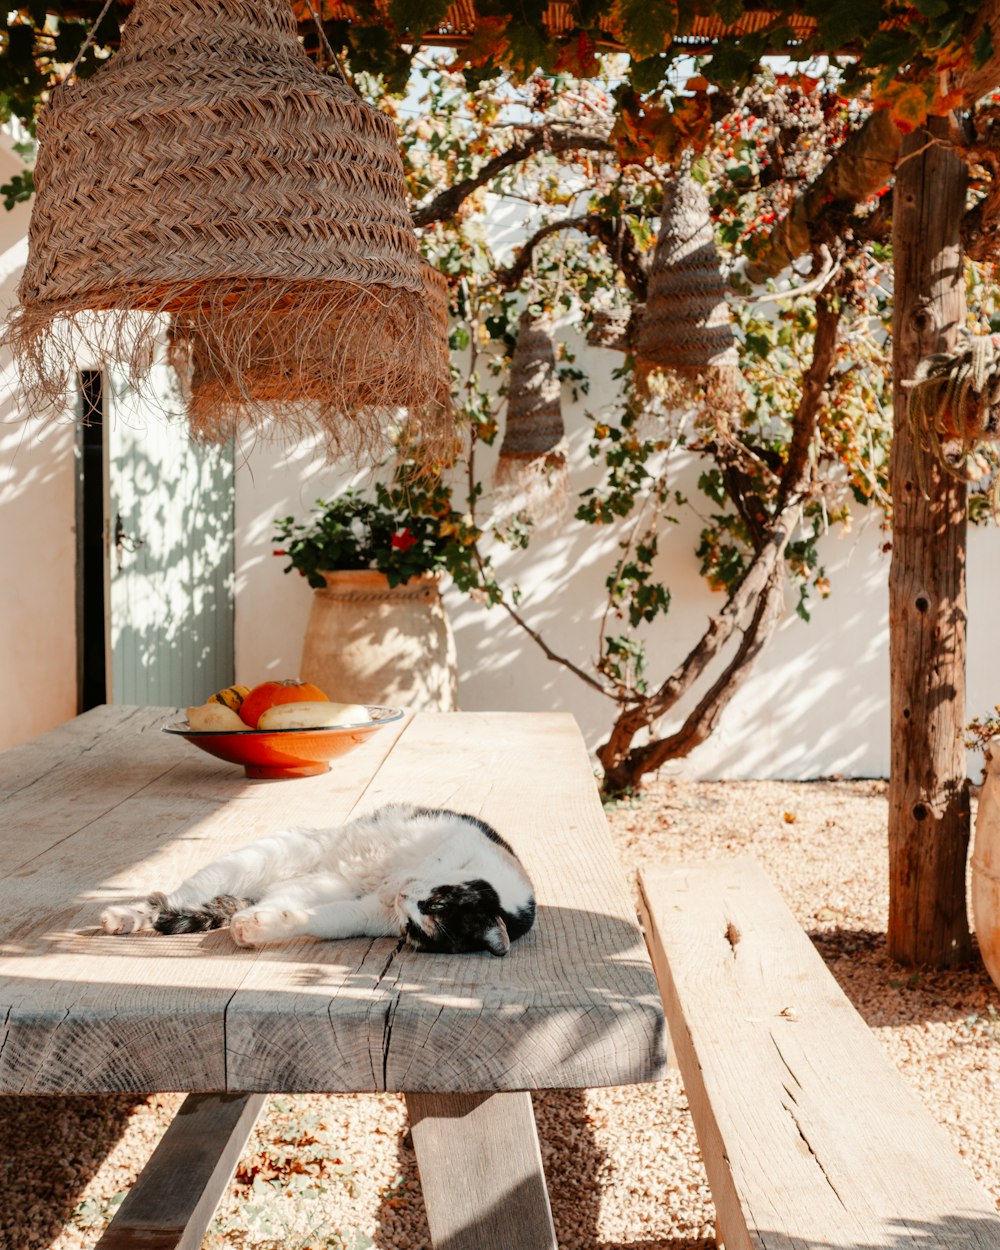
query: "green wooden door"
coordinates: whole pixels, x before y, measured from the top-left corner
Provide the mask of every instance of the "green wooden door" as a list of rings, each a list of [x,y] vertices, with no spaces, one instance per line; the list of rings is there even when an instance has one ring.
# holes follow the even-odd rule
[[[109,621],[111,666],[108,702],[144,705],[184,706],[204,702],[212,692],[233,682],[234,487],[232,447],[200,447],[190,440],[184,420],[165,417],[160,409],[161,395],[169,405],[172,375],[166,366],[157,366],[149,393],[136,393],[113,376],[108,380],[106,405],[109,499]]]

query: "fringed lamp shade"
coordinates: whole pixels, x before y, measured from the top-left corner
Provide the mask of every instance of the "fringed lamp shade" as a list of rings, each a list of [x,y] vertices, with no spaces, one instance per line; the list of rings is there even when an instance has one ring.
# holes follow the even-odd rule
[[[246,415],[249,399],[254,411],[265,411],[288,432],[318,428],[325,433],[330,456],[377,451],[386,422],[376,418],[387,385],[404,394],[408,379],[394,377],[392,371],[409,366],[398,358],[396,338],[416,333],[400,309],[389,309],[386,331],[395,337],[370,343],[363,359],[338,354],[337,325],[321,327],[321,333],[303,337],[296,312],[273,311],[260,318],[247,336],[243,324],[224,319],[198,324],[182,312],[171,319],[169,357],[180,379],[192,434],[200,441],[221,441],[230,435]],[[454,415],[450,400],[450,373],[447,341],[448,291],[444,277],[425,261],[420,264],[426,308],[425,364],[434,368],[435,386],[430,397],[408,405],[411,434],[427,455],[439,454],[455,437]],[[348,391],[355,397],[351,420],[341,420],[342,411],[330,401],[331,377],[341,393]]]
[[[548,319],[525,312],[520,317],[518,338],[512,355],[508,388],[505,432],[500,449],[496,477],[497,490],[513,505],[536,513],[559,507],[565,493],[566,471],[566,440],[561,405],[561,388],[557,372],[551,325]]]
[[[434,343],[431,349],[436,353],[438,388],[432,406],[442,411],[450,413],[452,408],[450,358],[448,339],[450,296],[447,280],[441,272],[429,263],[423,261],[421,269],[431,321],[434,331]]]
[[[138,333],[139,349],[129,352],[139,312],[150,334],[171,313],[176,346],[189,342],[215,385],[253,411],[278,399],[288,415],[310,406],[326,424],[352,413],[371,424],[385,408],[426,404],[440,391],[439,327],[428,304],[417,243],[407,209],[401,161],[393,122],[360,99],[342,80],[322,74],[296,40],[294,16],[286,0],[138,0],[122,32],[122,49],[90,78],[58,88],[39,122],[35,201],[29,232],[29,256],[19,289],[20,307],[6,335],[36,396],[62,397],[82,338],[97,360],[126,356],[138,375],[148,358],[148,334]]]
[[[725,293],[725,283],[711,225],[709,200],[706,188],[691,177],[689,159],[684,162],[665,190],[659,233],[650,270],[647,303],[638,334],[636,358],[642,371],[666,370],[694,380],[699,379],[717,392],[736,388],[739,379],[738,356]]]

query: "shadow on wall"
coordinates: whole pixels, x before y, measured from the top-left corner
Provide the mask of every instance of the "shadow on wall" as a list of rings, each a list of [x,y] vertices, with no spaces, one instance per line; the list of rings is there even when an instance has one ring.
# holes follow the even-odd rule
[[[867,521],[849,538],[823,540],[820,557],[833,586],[829,600],[811,600],[812,621],[805,623],[794,612],[794,592],[789,585],[784,622],[723,716],[715,735],[687,759],[665,765],[665,775],[794,778],[833,774],[882,776],[888,767],[888,560],[879,550],[884,537],[876,524]],[[455,630],[460,672],[459,704],[465,711],[480,708],[567,710],[577,717],[591,750],[605,740],[615,717],[615,703],[589,687],[569,670],[550,660],[501,609],[484,610],[450,591],[447,601]],[[568,520],[542,531],[527,553],[506,554],[497,562],[503,584],[520,583],[525,593],[519,611],[551,647],[587,673],[593,673],[607,575],[619,553],[619,534]],[[687,516],[662,541],[658,571],[673,594],[669,613],[647,629],[647,674],[652,686],[664,680],[700,637],[710,616],[723,607],[723,596],[711,594],[699,574],[695,550],[700,522]],[[708,685],[704,679],[660,727],[663,736],[679,727]],[[690,463],[677,478],[676,487],[694,498],[697,467]],[[574,465],[574,490],[590,482]],[[622,624],[611,616],[607,632],[619,632]],[[713,681],[724,665],[717,660],[707,679]],[[721,659],[725,662],[738,643],[735,639]]]
[[[233,507],[231,458],[227,449],[194,445],[182,423],[168,421],[145,404],[153,403],[117,385],[111,402],[109,423],[111,512],[123,531],[122,543],[111,551],[112,701],[145,705],[183,706],[204,701],[214,690],[233,681],[232,648]]]
[[[887,638],[885,587],[889,561],[878,551],[884,536],[867,515],[852,536],[821,540],[820,559],[833,586],[830,600],[812,603],[813,621],[807,625],[794,616],[794,592],[789,590],[785,624],[724,716],[717,734],[677,768],[692,777],[740,776],[799,777],[837,773],[880,775],[887,766],[888,718]],[[564,392],[563,410],[570,441],[570,487],[564,516],[541,525],[527,552],[484,546],[492,552],[502,584],[523,590],[520,612],[553,649],[587,673],[593,672],[608,576],[624,533],[617,526],[595,527],[574,520],[578,491],[598,483],[600,470],[586,455],[591,413],[614,401],[619,384],[611,377],[617,356],[583,346],[571,327],[561,334],[591,377],[591,393],[574,404]],[[242,681],[296,675],[312,595],[303,580],[282,574],[282,562],[272,556],[273,518],[292,514],[302,519],[318,497],[331,494],[350,477],[344,466],[325,465],[318,444],[290,449],[255,448],[238,458],[237,525],[237,671]],[[576,716],[591,751],[605,740],[615,717],[615,702],[545,655],[500,608],[487,609],[448,586],[444,598],[455,633],[459,671],[458,704],[462,710],[560,710]],[[685,656],[723,601],[700,578],[695,552],[704,520],[689,508],[662,539],[658,568],[672,593],[671,611],[652,628],[648,671],[651,682],[662,682]],[[698,505],[699,462],[679,454],[671,484]],[[488,487],[498,448],[477,449],[477,472]],[[607,632],[621,632],[621,623],[611,616]],[[695,704],[688,698],[673,726]]]
[[[0,751],[69,719],[77,712],[76,636],[75,414],[41,418],[21,410],[17,394],[17,374],[8,357],[0,359],[0,531],[5,537],[0,553],[0,679],[8,706],[18,710],[0,723]],[[0,312],[14,303],[17,283],[26,253],[27,205],[20,205],[11,213],[0,213]]]

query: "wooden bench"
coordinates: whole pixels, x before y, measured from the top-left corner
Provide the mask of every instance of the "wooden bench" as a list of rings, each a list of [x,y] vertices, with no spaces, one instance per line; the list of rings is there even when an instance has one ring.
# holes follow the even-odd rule
[[[729,1249],[809,1247],[902,1250],[906,1247],[1000,1248],[1000,1220],[993,1204],[958,1157],[946,1135],[880,1047],[755,859],[740,857],[711,862],[649,868],[640,872],[641,913],[717,1213],[717,1239]]]

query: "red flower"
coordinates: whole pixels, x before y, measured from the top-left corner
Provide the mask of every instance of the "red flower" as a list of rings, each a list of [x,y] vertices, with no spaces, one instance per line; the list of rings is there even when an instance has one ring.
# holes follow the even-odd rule
[[[404,528],[402,531],[391,536],[391,546],[395,549],[404,552],[414,545],[417,541],[408,528]]]

